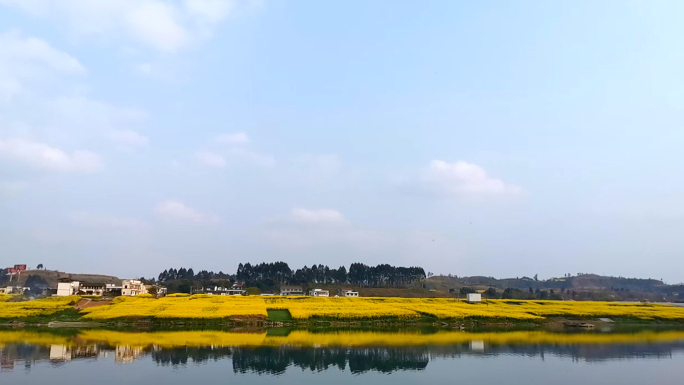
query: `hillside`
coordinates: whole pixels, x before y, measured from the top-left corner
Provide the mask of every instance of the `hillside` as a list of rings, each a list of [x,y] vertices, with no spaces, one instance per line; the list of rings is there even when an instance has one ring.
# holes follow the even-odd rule
[[[548,290],[552,289],[577,290],[601,290],[624,291],[633,291],[647,293],[662,293],[679,289],[679,286],[667,285],[659,280],[603,276],[592,274],[582,274],[584,275],[547,279],[549,280],[536,280],[528,277],[499,279],[481,276],[467,277],[434,276],[426,279],[426,288],[438,290],[458,289],[462,287],[472,287],[480,289],[491,287],[500,289],[511,288],[523,290],[533,289]]]
[[[56,288],[59,279],[64,278],[82,282],[100,283],[111,284],[121,284],[121,279],[114,276],[95,274],[81,274],[69,273],[51,270],[27,270],[20,275],[19,283],[23,285],[27,278],[32,275],[36,275],[42,277],[48,284],[51,288]]]

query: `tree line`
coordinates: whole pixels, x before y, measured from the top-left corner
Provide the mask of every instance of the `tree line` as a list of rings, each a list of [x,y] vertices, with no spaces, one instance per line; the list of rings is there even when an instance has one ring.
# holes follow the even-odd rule
[[[375,266],[369,266],[362,263],[352,263],[348,271],[344,265],[334,269],[322,264],[302,267],[293,271],[286,262],[256,264],[240,263],[235,274],[226,274],[221,271],[217,273],[205,270],[195,273],[192,268],[167,269],[160,273],[156,280],[152,279],[146,281],[162,283],[179,280],[202,281],[223,280],[242,283],[248,286],[267,288],[277,287],[282,285],[307,284],[349,284],[362,287],[404,287],[420,282],[426,278],[426,273],[422,267],[398,267],[387,264],[382,264]]]

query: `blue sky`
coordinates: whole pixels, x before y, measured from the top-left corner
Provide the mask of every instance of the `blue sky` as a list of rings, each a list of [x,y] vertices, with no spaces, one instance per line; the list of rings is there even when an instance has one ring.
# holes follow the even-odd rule
[[[294,267],[321,263],[336,266],[356,262],[420,265],[435,273],[508,277],[539,274],[540,278],[583,272],[683,281],[684,185],[683,50],[680,2],[465,2],[161,0],[0,0],[0,240],[3,264],[39,264],[66,271],[110,273],[124,277],[151,276],[170,266],[233,271],[239,262],[286,261]]]

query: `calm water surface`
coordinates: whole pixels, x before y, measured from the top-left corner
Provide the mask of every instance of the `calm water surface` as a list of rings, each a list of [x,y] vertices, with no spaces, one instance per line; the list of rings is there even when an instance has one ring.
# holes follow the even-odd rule
[[[293,384],[298,383],[353,384],[510,384],[680,384],[684,375],[684,331],[662,333],[648,332],[609,334],[596,333],[579,335],[549,334],[456,333],[426,334],[419,332],[378,333],[372,332],[343,332],[342,338],[335,332],[300,334],[288,338],[286,333],[273,338],[263,335],[262,346],[254,346],[254,340],[245,340],[243,334],[215,332],[130,333],[110,332],[83,333],[72,331],[47,332],[0,331],[0,384],[32,385],[43,384],[68,384],[72,385],[241,383],[246,384]],[[207,339],[218,341],[220,345],[207,344]],[[232,339],[239,346],[225,346]]]

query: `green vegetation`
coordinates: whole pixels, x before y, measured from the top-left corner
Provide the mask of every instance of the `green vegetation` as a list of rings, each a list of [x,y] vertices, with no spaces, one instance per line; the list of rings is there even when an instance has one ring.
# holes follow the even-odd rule
[[[267,319],[270,321],[277,322],[285,322],[294,321],[288,309],[267,309],[267,313],[268,315]]]

